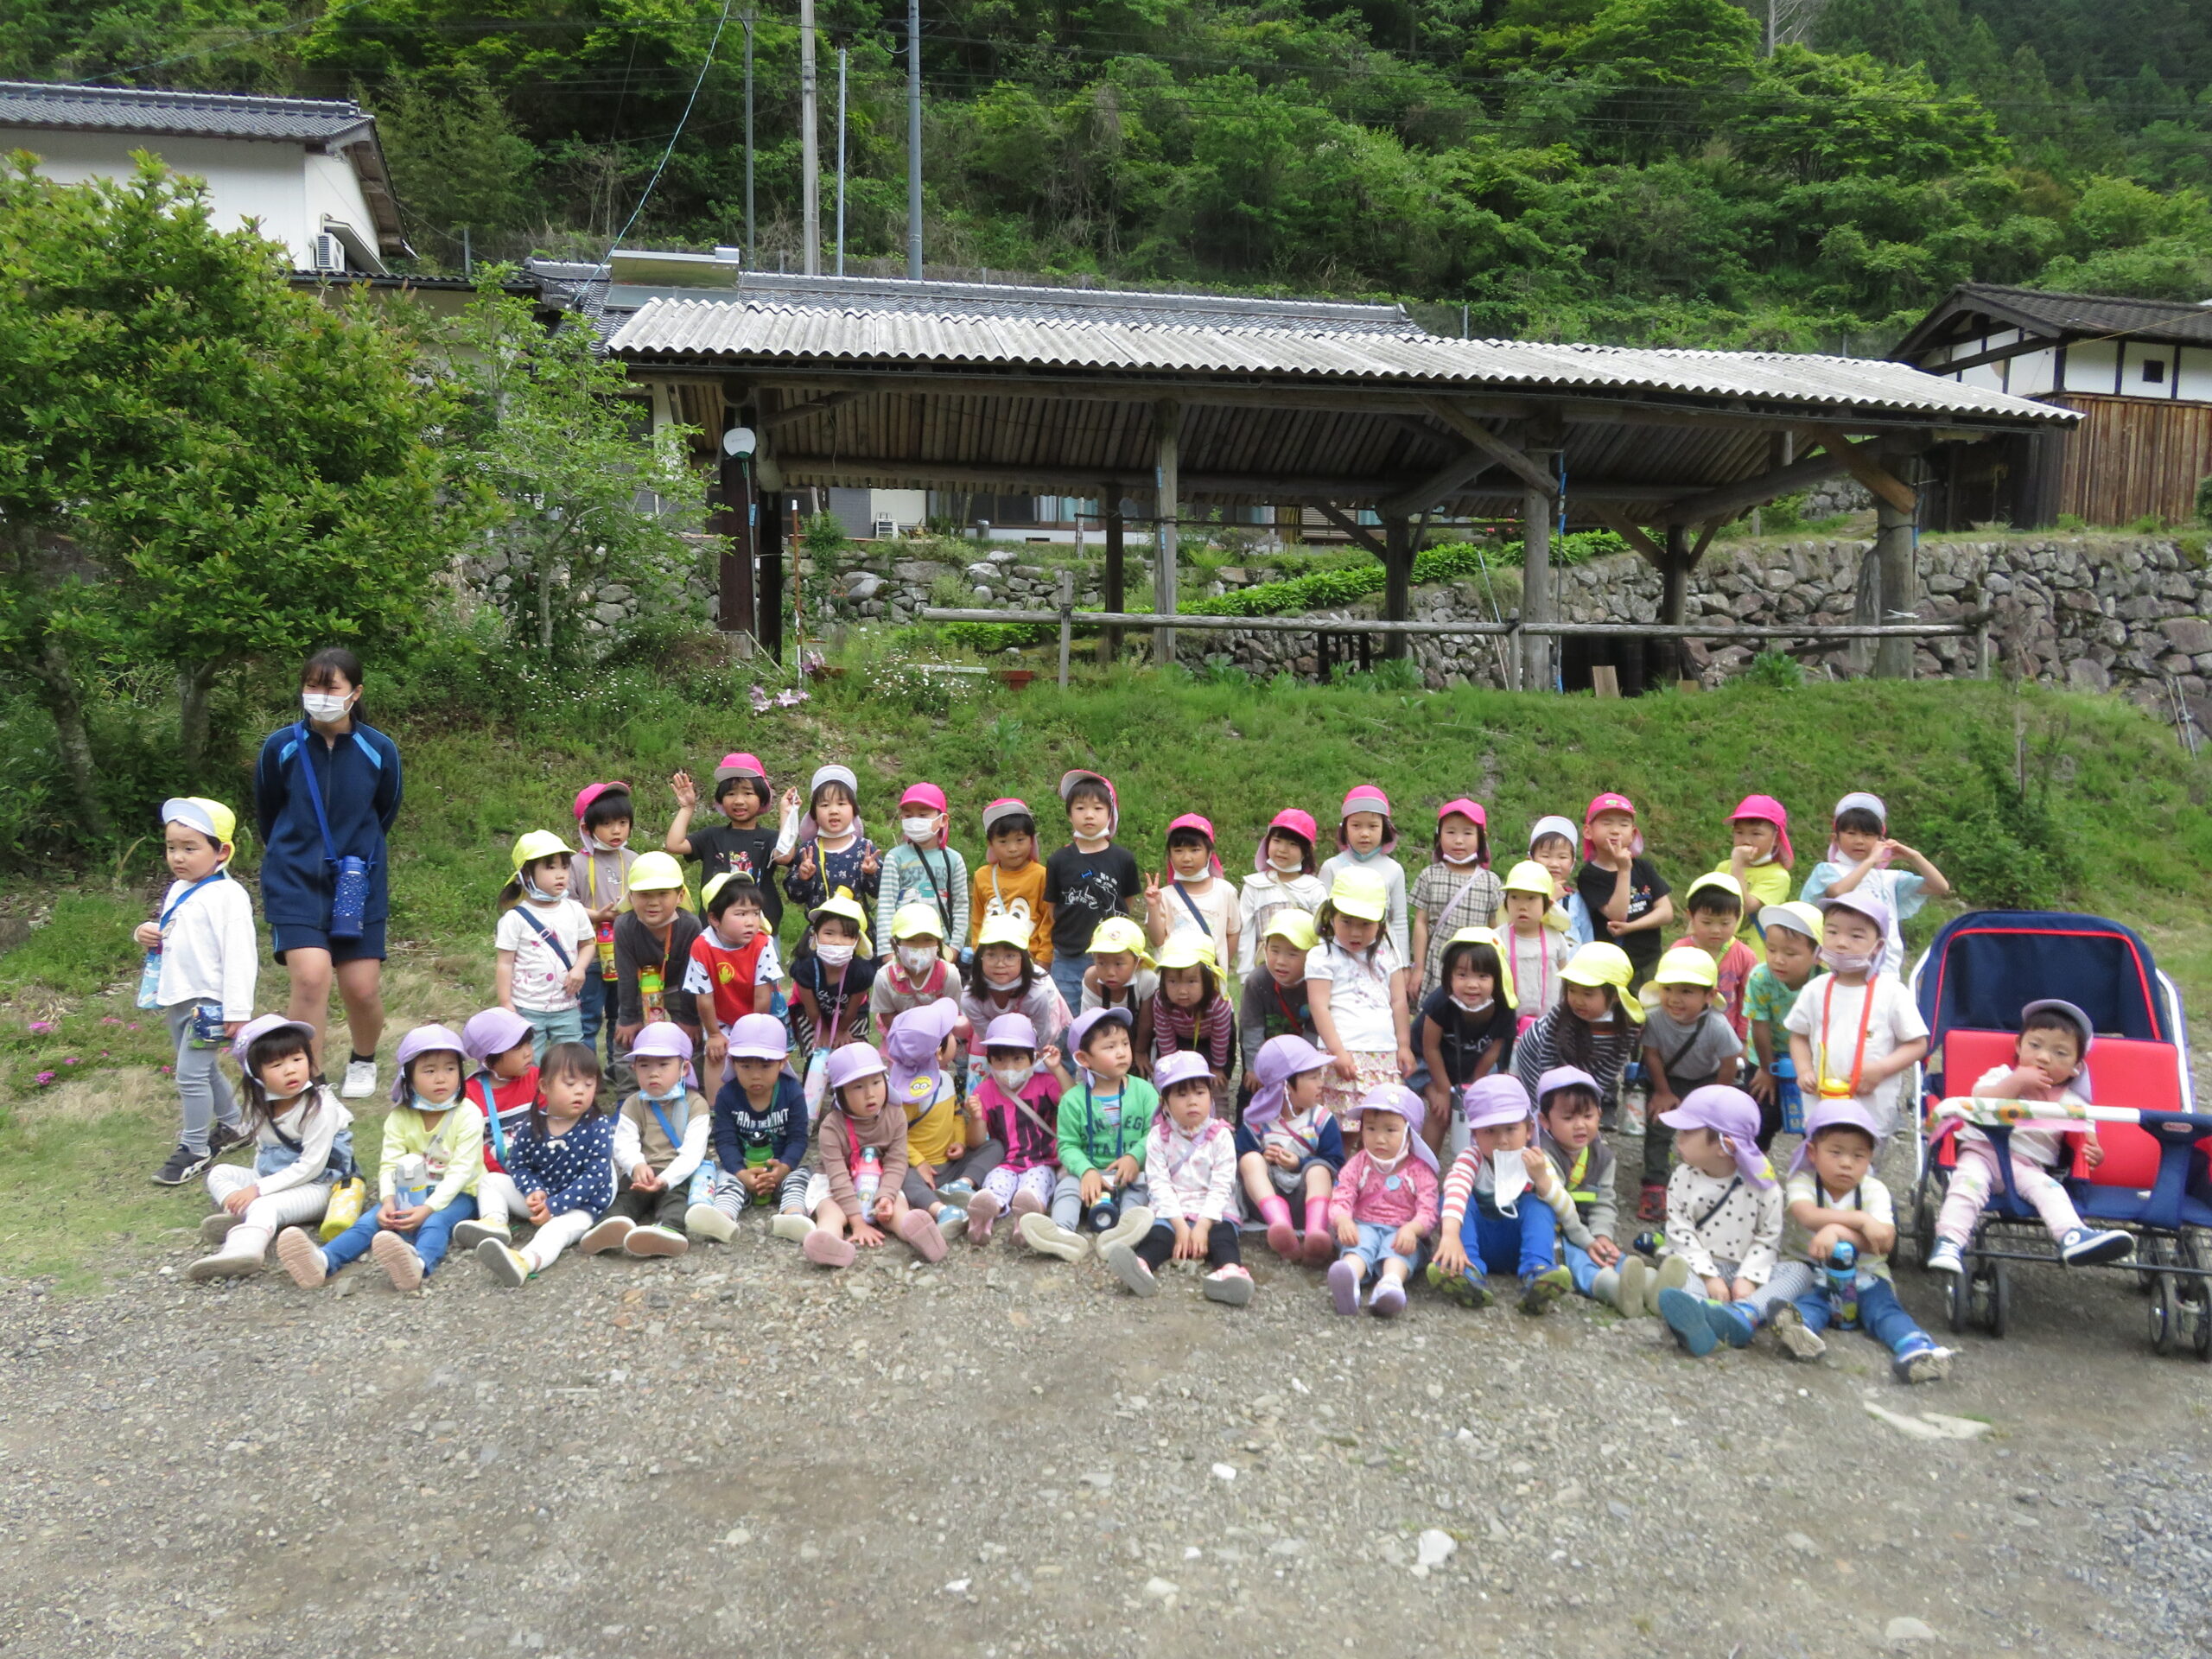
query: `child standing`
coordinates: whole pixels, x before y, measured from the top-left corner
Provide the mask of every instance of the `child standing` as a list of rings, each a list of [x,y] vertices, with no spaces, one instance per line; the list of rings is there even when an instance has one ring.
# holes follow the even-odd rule
[[[1006,1014],[993,1020],[982,1035],[988,1071],[974,1092],[987,1147],[1004,1147],[1001,1160],[987,1170],[968,1205],[966,1235],[971,1245],[987,1244],[998,1215],[1009,1212],[1018,1230],[1025,1217],[1047,1212],[1058,1180],[1057,1115],[1060,1096],[1070,1085],[1058,1048],[1039,1045],[1034,1024],[1024,1014]]]
[[[1297,809],[1287,809],[1275,816],[1255,848],[1254,874],[1245,878],[1239,899],[1237,973],[1248,976],[1257,964],[1260,944],[1274,917],[1294,909],[1311,918],[1327,895],[1327,887],[1316,873],[1317,825],[1311,815]]]
[[[1214,1084],[1204,1058],[1187,1052],[1168,1055],[1154,1069],[1163,1103],[1146,1142],[1144,1160],[1155,1218],[1140,1238],[1102,1243],[1101,1259],[1132,1294],[1147,1298],[1157,1293],[1156,1270],[1169,1259],[1203,1261],[1209,1266],[1201,1287],[1205,1299],[1233,1306],[1249,1304],[1255,1286],[1241,1260],[1235,1205],[1236,1159],[1234,1132],[1228,1122],[1214,1115]]]
[[[157,1185],[177,1186],[207,1167],[213,1158],[245,1138],[238,1105],[216,1063],[219,1048],[251,1019],[257,970],[252,902],[245,887],[226,874],[234,849],[235,815],[224,804],[201,797],[165,800],[162,810],[165,857],[172,879],[157,918],[140,925],[134,936],[159,976],[150,1002],[160,1008],[170,1034],[181,1120],[179,1144],[153,1179]]]
[[[1637,998],[1626,995],[1633,971],[1626,954],[1618,946],[1600,941],[1581,946],[1560,972],[1562,988],[1560,1002],[1515,1044],[1514,1072],[1526,1090],[1535,1090],[1544,1073],[1559,1065],[1571,1065],[1596,1079],[1602,1099],[1611,1099],[1624,1066],[1641,1047],[1645,1012]]]
[[[1666,1126],[1675,1132],[1680,1160],[1668,1183],[1664,1233],[1666,1257],[1656,1279],[1656,1310],[1693,1357],[1709,1354],[1724,1337],[1706,1305],[1749,1302],[1758,1297],[1776,1270],[1783,1224],[1783,1200],[1770,1166],[1756,1145],[1757,1103],[1743,1090],[1716,1084],[1692,1091],[1666,1116]]]
[[[1503,964],[1497,936],[1486,929],[1469,928],[1450,940],[1441,955],[1441,982],[1422,1004],[1411,1031],[1415,1052],[1425,1061],[1428,1074],[1426,1133],[1432,1149],[1440,1150],[1450,1126],[1452,1103],[1473,1080],[1501,1067],[1511,1050],[1516,1027],[1514,986]]]
[[[562,1044],[548,1049],[540,1075],[538,1095],[508,1144],[508,1172],[522,1199],[521,1211],[537,1230],[529,1243],[517,1249],[505,1236],[486,1236],[474,1246],[478,1259],[499,1283],[516,1288],[551,1266],[563,1250],[581,1239],[613,1201],[616,1128],[601,1101],[601,1077],[595,1053],[582,1045]]]
[[[1977,1081],[1971,1092],[1979,1097],[2088,1104],[2080,1090],[2088,1087],[2086,1060],[2094,1038],[2088,1017],[2077,1007],[2056,998],[2031,1001],[2023,1008],[2013,1065],[1993,1067]],[[2134,1243],[2124,1230],[2090,1230],[2053,1173],[2064,1160],[2064,1138],[2059,1132],[2024,1125],[2011,1130],[2005,1152],[2014,1192],[2037,1210],[2065,1265],[2092,1265],[2126,1259]],[[1936,1223],[1936,1239],[1925,1264],[1930,1271],[1958,1275],[1964,1268],[1962,1255],[1980,1212],[2005,1184],[1996,1147],[1983,1130],[1953,1119],[1944,1128],[1956,1133],[1958,1157]],[[2093,1135],[2084,1147],[2086,1161],[2092,1169],[2102,1161],[2103,1149]]]
[[[1324,1101],[1348,1128],[1358,1102],[1370,1090],[1401,1081],[1414,1067],[1403,960],[1383,933],[1389,906],[1387,877],[1356,863],[1337,872],[1319,919],[1324,941],[1308,953],[1306,971],[1311,1016],[1320,1043],[1332,1056],[1332,1073],[1325,1083]]]
[[[1524,1033],[1558,1005],[1563,990],[1560,973],[1578,948],[1568,928],[1550,925],[1560,912],[1554,899],[1556,880],[1544,867],[1531,858],[1518,864],[1507,874],[1503,889],[1507,921],[1500,939],[1505,968],[1515,988],[1517,1007],[1516,1035]]]
[[[1634,972],[1630,990],[1639,988],[1662,955],[1660,930],[1674,918],[1671,889],[1645,857],[1632,804],[1626,796],[1609,791],[1593,798],[1586,815],[1583,840],[1585,861],[1576,878],[1577,887],[1600,938],[1611,938],[1628,953]]]
[[[880,964],[869,990],[869,1013],[874,1029],[887,1030],[896,1015],[958,993],[960,987],[943,950],[948,937],[942,917],[933,906],[917,902],[902,906],[891,918],[891,954]]]
[[[1306,963],[1319,940],[1311,918],[1303,911],[1286,907],[1277,910],[1265,923],[1258,963],[1244,976],[1238,1020],[1241,1055],[1247,1093],[1254,1086],[1253,1070],[1263,1045],[1278,1037],[1293,1034],[1308,1039],[1313,1033],[1306,978]]]
[[[1747,1037],[1745,1000],[1748,978],[1760,959],[1737,935],[1745,904],[1744,891],[1735,877],[1723,872],[1700,876],[1691,886],[1685,902],[1688,913],[1688,934],[1672,947],[1693,946],[1706,952],[1715,963],[1717,991],[1725,1017],[1739,1039]]]
[[[1135,858],[1112,839],[1118,829],[1118,801],[1111,782],[1095,772],[1074,771],[1063,775],[1058,791],[1068,813],[1072,841],[1046,860],[1044,901],[1052,910],[1051,976],[1067,1007],[1079,1007],[1089,944],[1101,922],[1140,906],[1146,889]]]
[[[1927,1054],[1929,1031],[1912,995],[1899,981],[1880,969],[1885,940],[1892,919],[1879,896],[1859,890],[1822,901],[1824,943],[1819,957],[1827,970],[1808,984],[1785,1022],[1801,1090],[1811,1082],[1820,1098],[1855,1098],[1866,1106],[1886,1138],[1897,1127],[1902,1076]]]
[[[247,1021],[236,1035],[232,1050],[244,1077],[248,1130],[257,1144],[253,1166],[217,1166],[207,1173],[207,1189],[218,1208],[201,1226],[200,1238],[220,1248],[190,1264],[186,1275],[195,1281],[259,1274],[271,1239],[281,1228],[319,1223],[326,1213],[334,1184],[353,1169],[351,1114],[314,1073],[314,1027],[273,1014]]]
[[[410,1032],[397,1047],[398,1074],[391,1088],[393,1108],[383,1124],[378,1184],[380,1204],[324,1246],[303,1225],[287,1228],[277,1238],[278,1260],[299,1287],[312,1289],[363,1254],[371,1254],[397,1290],[416,1290],[443,1258],[454,1227],[476,1215],[475,1192],[483,1174],[484,1116],[461,1093],[465,1054],[460,1038],[442,1026],[425,1025]],[[400,1192],[397,1177],[402,1159],[422,1161],[428,1185]]]
[[[1794,853],[1789,841],[1788,813],[1778,800],[1766,795],[1748,795],[1737,806],[1730,817],[1732,848],[1729,862],[1719,872],[1733,877],[1742,896],[1742,926],[1749,935],[1749,949],[1763,959],[1758,916],[1765,907],[1790,899]]]
[[[858,1247],[876,1248],[884,1241],[879,1225],[897,1232],[925,1262],[941,1261],[947,1251],[944,1237],[928,1215],[909,1207],[902,1192],[907,1173],[906,1122],[905,1113],[889,1107],[887,1066],[874,1049],[862,1043],[850,1043],[832,1052],[828,1069],[829,1096],[816,1134],[820,1173],[809,1185],[815,1224],[802,1243],[807,1259],[826,1268],[851,1266]]]
[[[1198,1053],[1205,1060],[1215,1087],[1217,1109],[1226,1117],[1229,1104],[1228,1077],[1236,1056],[1236,1020],[1222,988],[1212,953],[1195,931],[1185,930],[1173,936],[1159,953],[1159,990],[1147,1011],[1152,1038],[1152,1057],[1154,1070],[1165,1056],[1179,1052]]]
[[[796,1066],[803,1073],[817,1049],[829,1054],[849,1041],[866,1039],[869,1034],[870,995],[878,965],[867,946],[866,912],[852,891],[842,888],[808,913],[808,929],[793,958],[790,1021],[798,1056]]]
[[[1377,785],[1361,785],[1348,792],[1342,804],[1337,836],[1338,853],[1320,866],[1319,879],[1333,891],[1338,874],[1350,868],[1379,878],[1385,898],[1388,941],[1399,964],[1411,965],[1406,883],[1402,868],[1394,858],[1397,838],[1388,798]],[[1329,931],[1317,914],[1317,925],[1325,938]]]
[[[1170,870],[1145,881],[1147,939],[1157,948],[1176,933],[1189,932],[1199,938],[1217,963],[1234,962],[1239,954],[1239,911],[1236,894],[1222,875],[1211,822],[1198,813],[1180,815],[1169,826],[1166,842]]]
[[[1330,1193],[1345,1156],[1341,1128],[1335,1116],[1320,1109],[1323,1078],[1330,1058],[1299,1034],[1274,1036],[1261,1046],[1249,1071],[1255,1088],[1236,1135],[1239,1171],[1249,1207],[1262,1219],[1270,1247],[1282,1258],[1319,1266],[1327,1260],[1332,1248],[1328,1214]],[[1292,1203],[1302,1199],[1305,1235],[1302,1243],[1293,1224]]]
[[[1549,1160],[1567,1203],[1554,1206],[1561,1229],[1560,1259],[1577,1293],[1637,1315],[1646,1311],[1645,1266],[1641,1257],[1624,1257],[1615,1238],[1618,1229],[1615,1157],[1601,1134],[1601,1101],[1594,1078],[1574,1067],[1557,1067],[1545,1073],[1539,1082],[1537,1143]]]
[[[1416,1268],[1424,1241],[1436,1226],[1439,1191],[1437,1156],[1423,1135],[1424,1108],[1420,1097],[1402,1085],[1384,1085],[1362,1096],[1358,1116],[1361,1147],[1345,1162],[1330,1198],[1330,1220],[1340,1253],[1327,1275],[1332,1306],[1340,1316],[1357,1313],[1363,1283],[1371,1274],[1376,1281],[1367,1306],[1374,1316],[1390,1319],[1404,1310],[1407,1281]]]
[[[1470,928],[1491,929],[1503,902],[1503,887],[1490,868],[1490,846],[1485,809],[1468,798],[1459,798],[1441,806],[1432,860],[1417,878],[1412,893],[1412,962],[1421,963],[1421,976],[1414,999],[1424,1000],[1442,983],[1444,947],[1455,933]]]
[[[594,928],[595,962],[588,969],[579,994],[582,1044],[596,1049],[604,1027],[609,1058],[614,1052],[613,1007],[616,975],[613,945],[613,926],[626,906],[626,878],[639,855],[629,844],[633,828],[634,807],[627,784],[618,781],[588,784],[575,796],[575,807],[582,848],[572,858],[569,891],[589,914]]]
[[[758,887],[741,875],[728,873],[709,878],[700,897],[709,924],[694,941],[683,979],[683,993],[690,997],[704,1036],[709,1078],[726,1078],[727,1028],[746,1014],[770,1013],[782,974],[772,937],[766,929],[763,894]]]
[[[921,905],[931,909],[938,918],[935,931],[939,940],[964,938],[969,928],[970,878],[964,857],[949,846],[949,814],[944,791],[926,782],[911,786],[899,799],[900,839],[883,864],[875,907],[876,937],[887,956],[893,947],[893,919],[903,906]]]
[[[1060,1173],[1049,1215],[1026,1215],[1017,1226],[1020,1236],[1032,1249],[1073,1262],[1090,1247],[1078,1224],[1096,1236],[1100,1246],[1146,1234],[1153,1225],[1144,1184],[1146,1138],[1160,1098],[1150,1084],[1132,1075],[1135,1052],[1128,1010],[1102,1007],[1078,1016],[1069,1029],[1069,1041],[1083,1077],[1062,1094],[1057,1123]]]
[[[684,907],[683,877],[674,857],[664,852],[647,852],[638,858],[628,875],[631,911],[619,918],[615,925],[617,1040],[621,1052],[626,1053],[645,1026],[666,1020],[681,1026],[696,1046],[702,1040],[695,999],[682,997],[678,987],[688,971],[690,952],[702,931],[698,918]]]
[[[808,815],[797,825],[797,839],[785,878],[785,896],[803,909],[812,911],[834,894],[849,895],[861,906],[861,930],[864,935],[868,907],[877,897],[882,858],[880,849],[867,836],[857,810],[857,779],[849,767],[830,763],[817,769],[810,783]]]
[[[1576,887],[1578,835],[1572,819],[1560,814],[1540,817],[1531,830],[1529,843],[1529,860],[1539,865],[1553,879],[1553,905],[1545,918],[1546,925],[1566,935],[1571,949],[1577,950],[1597,938],[1592,915]]]
[[[1069,1028],[1071,1015],[1053,979],[1039,968],[1030,950],[1027,931],[1017,918],[1007,914],[985,924],[968,969],[959,1010],[974,1030],[982,1031],[1002,1013],[1019,1012],[1028,1017],[1046,1043],[1057,1043]],[[971,1084],[978,1070],[970,1053]]]
[[[1440,1243],[1427,1274],[1432,1286],[1463,1306],[1486,1307],[1495,1300],[1487,1282],[1491,1273],[1516,1273],[1520,1287],[1520,1311],[1529,1315],[1543,1315],[1570,1285],[1569,1270],[1557,1262],[1558,1218],[1554,1202],[1565,1200],[1548,1159],[1531,1144],[1535,1125],[1527,1090],[1515,1077],[1493,1074],[1479,1080],[1466,1091],[1464,1108],[1471,1140],[1444,1179]]]
[[[1759,1103],[1761,1110],[1760,1148],[1767,1151],[1783,1124],[1782,1094],[1777,1062],[1789,1062],[1790,1049],[1785,1023],[1799,995],[1814,975],[1822,939],[1821,912],[1799,900],[1766,905],[1758,914],[1765,957],[1745,981],[1745,1013],[1755,1064],[1745,1085]]]
[[[729,1229],[725,1232],[709,1224],[705,1230],[727,1241],[748,1205],[777,1206],[771,1230],[779,1237],[803,1239],[812,1226],[805,1201],[809,1176],[802,1166],[808,1147],[809,1114],[800,1084],[785,1068],[790,1040],[782,1022],[765,1013],[743,1014],[728,1028],[730,1077],[721,1086],[712,1107],[710,1136],[716,1174],[712,1205]]]
[[[767,929],[772,934],[779,929],[784,911],[772,876],[779,860],[779,835],[760,821],[772,798],[765,769],[755,756],[742,753],[725,755],[711,776],[712,802],[726,822],[694,831],[690,823],[700,797],[690,773],[679,771],[671,779],[678,806],[664,842],[664,849],[671,855],[692,857],[699,862],[702,883],[726,872],[747,878],[761,890]],[[796,810],[796,791],[786,790],[786,804]]]
[[[1102,922],[1093,935],[1090,944],[1090,965],[1084,978],[1083,1007],[1071,1012],[1083,1012],[1096,1007],[1126,1007],[1137,1014],[1136,1039],[1141,1053],[1148,1049],[1150,1005],[1159,988],[1159,975],[1143,930],[1128,918],[1116,916]]]
[[[1719,1007],[1714,1007],[1716,972],[1712,958],[1696,945],[1685,945],[1667,951],[1654,971],[1656,1005],[1649,1008],[1642,1052],[1650,1085],[1649,1114],[1644,1140],[1639,1221],[1656,1224],[1667,1216],[1669,1165],[1674,1140],[1665,1116],[1680,1099],[1708,1084],[1732,1084],[1743,1045]]]
[[[1023,923],[1028,931],[1032,951],[1040,969],[1049,970],[1053,959],[1054,915],[1046,898],[1047,878],[1046,866],[1036,859],[1037,833],[1034,818],[1023,801],[1002,797],[985,807],[982,818],[987,846],[986,861],[973,877],[969,925],[963,944],[961,962],[968,962],[984,924],[1007,916]]]
[[[692,1178],[706,1157],[712,1125],[710,1103],[696,1087],[690,1063],[694,1052],[690,1037],[671,1021],[648,1025],[629,1052],[638,1088],[623,1104],[613,1135],[613,1166],[620,1179],[601,1220],[578,1242],[581,1253],[594,1255],[619,1248],[634,1256],[679,1255],[688,1252],[690,1231],[714,1237],[721,1217],[703,1202],[695,1207],[690,1201]]]
[[[497,1006],[474,1014],[462,1029],[461,1040],[465,1056],[477,1069],[464,1084],[464,1092],[484,1114],[486,1124],[485,1173],[477,1191],[478,1216],[454,1227],[451,1244],[454,1249],[470,1249],[486,1238],[507,1238],[509,1219],[524,1211],[524,1200],[507,1166],[511,1141],[526,1121],[539,1096],[540,1068],[534,1058],[536,1033],[526,1020],[510,1008]]]
[[[1836,804],[1827,857],[1809,874],[1799,898],[1812,904],[1858,893],[1878,901],[1885,919],[1878,971],[1899,976],[1905,967],[1901,920],[1917,912],[1929,897],[1942,898],[1952,892],[1947,879],[1923,855],[1888,836],[1886,808],[1878,797],[1859,791],[1843,797]],[[1910,869],[1894,868],[1900,860]]]
[[[527,1020],[535,1033],[534,1058],[541,1057],[550,1042],[582,1040],[581,992],[586,971],[596,966],[596,928],[588,910],[567,895],[574,855],[565,843],[549,831],[531,831],[517,838],[511,853],[515,874],[499,893],[495,989],[497,1000]]]

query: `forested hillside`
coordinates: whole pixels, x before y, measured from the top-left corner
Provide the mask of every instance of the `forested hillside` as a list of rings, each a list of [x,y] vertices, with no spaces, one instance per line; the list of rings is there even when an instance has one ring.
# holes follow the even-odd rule
[[[924,0],[927,230],[931,264],[1464,303],[1475,332],[1801,346],[1876,343],[1954,283],[1968,277],[2200,299],[2212,292],[2212,6],[2178,0],[1774,0],[1775,49],[1768,55],[1769,0],[1103,0],[1089,5]],[[717,0],[16,0],[0,15],[0,75],[360,95],[378,108],[416,244],[429,265],[457,267],[464,224],[479,251],[598,254],[630,215],[687,102],[723,8]],[[838,42],[851,49],[849,253],[895,256],[905,246],[904,6],[823,0],[826,204]],[[744,0],[737,1],[679,143],[632,238],[704,245],[742,239]],[[756,22],[759,260],[796,249],[798,175],[797,10],[766,8]]]

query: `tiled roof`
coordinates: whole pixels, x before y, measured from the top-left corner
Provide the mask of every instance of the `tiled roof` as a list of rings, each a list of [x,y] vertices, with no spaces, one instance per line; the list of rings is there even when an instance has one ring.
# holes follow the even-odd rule
[[[372,130],[372,117],[352,100],[321,100],[151,89],[0,81],[0,127],[233,137],[323,144]]]

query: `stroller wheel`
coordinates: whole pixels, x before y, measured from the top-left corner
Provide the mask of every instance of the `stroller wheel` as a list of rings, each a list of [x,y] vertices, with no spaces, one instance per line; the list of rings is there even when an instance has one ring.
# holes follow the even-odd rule
[[[2003,1339],[2009,1327],[2012,1297],[2009,1270],[2005,1263],[1999,1262],[1991,1266],[1986,1319],[1989,1334],[1994,1338]]]
[[[2170,1274],[2158,1274],[2149,1304],[2150,1336],[2154,1352],[2163,1356],[2171,1353],[2179,1333],[2179,1313],[2175,1279]]]
[[[1931,1191],[1931,1179],[1924,1173],[1914,1189],[1913,1230],[1918,1260],[1924,1267],[1935,1245],[1935,1226],[1939,1202]]]
[[[1969,1328],[1972,1304],[1973,1277],[1970,1262],[1966,1269],[1946,1276],[1948,1287],[1947,1310],[1950,1331],[1956,1335],[1963,1335]]]

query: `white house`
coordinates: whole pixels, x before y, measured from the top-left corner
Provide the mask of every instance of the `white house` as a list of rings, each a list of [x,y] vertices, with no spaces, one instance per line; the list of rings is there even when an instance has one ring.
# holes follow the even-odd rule
[[[214,221],[224,230],[256,220],[262,234],[287,246],[298,272],[385,275],[385,256],[409,254],[372,115],[352,101],[0,81],[0,151],[29,150],[44,175],[66,182],[130,175],[134,150],[151,151],[175,170],[205,179]]]

